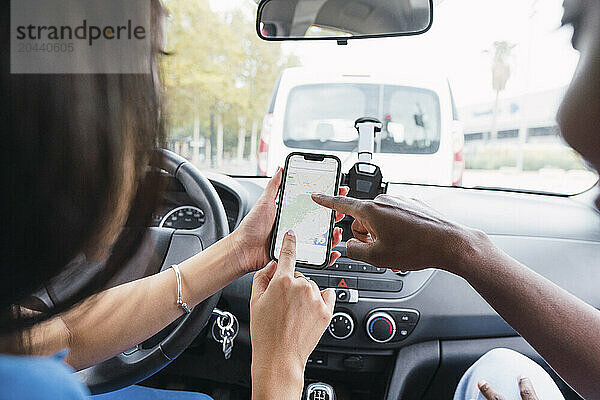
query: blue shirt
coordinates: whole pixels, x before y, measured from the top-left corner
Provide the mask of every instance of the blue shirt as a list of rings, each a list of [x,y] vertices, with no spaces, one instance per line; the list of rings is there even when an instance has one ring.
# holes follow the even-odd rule
[[[63,361],[68,351],[64,350],[51,357],[43,357],[0,355],[0,400],[212,400],[212,398],[204,394],[191,392],[163,390],[133,385],[129,387],[109,393],[91,396],[87,387],[73,374],[74,370]]]
[[[49,399],[58,400],[89,400],[89,392],[86,386],[73,374],[74,370],[63,361],[67,351],[62,351],[54,356],[46,357],[0,355],[0,400],[45,400]]]

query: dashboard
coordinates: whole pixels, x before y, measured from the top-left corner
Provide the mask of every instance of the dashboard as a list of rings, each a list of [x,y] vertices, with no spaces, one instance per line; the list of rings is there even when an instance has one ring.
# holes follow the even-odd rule
[[[332,266],[323,270],[301,269],[322,288],[336,288],[337,301],[334,317],[307,365],[306,376],[308,382],[324,381],[333,385],[341,399],[437,399],[450,397],[459,378],[473,361],[494,347],[508,347],[524,353],[549,369],[541,358],[479,295],[465,280],[437,269],[409,272],[382,269],[346,258],[344,243],[337,248],[343,256]],[[600,308],[600,294],[596,284],[600,279],[600,216],[593,206],[593,191],[577,196],[551,196],[500,191],[399,184],[389,184],[388,193],[421,199],[453,220],[485,231],[496,244],[518,260],[594,306]],[[249,301],[253,274],[248,274],[224,288],[219,307],[236,315],[240,324],[240,330],[231,359],[225,361],[217,344],[208,335],[186,351],[166,370],[197,378],[245,386],[250,385]],[[236,227],[261,194],[267,182],[264,178],[231,178],[216,174],[209,176],[224,204],[231,230]],[[155,221],[166,221],[180,213],[195,212],[184,192],[173,181],[166,193],[162,211],[158,212]],[[568,398],[578,398],[554,375]],[[339,223],[349,233],[349,218]]]
[[[162,201],[152,217],[151,226],[177,229],[192,230],[201,226],[206,222],[204,211],[197,207],[186,193],[184,187],[174,178],[165,173],[162,177],[165,189]],[[224,175],[205,173],[215,188],[223,204],[227,217],[230,232],[234,230],[244,216],[249,211],[246,190],[234,180]]]

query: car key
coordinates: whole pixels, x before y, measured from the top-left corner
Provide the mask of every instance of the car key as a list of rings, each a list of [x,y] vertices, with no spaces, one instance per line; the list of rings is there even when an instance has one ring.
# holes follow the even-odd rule
[[[222,339],[222,349],[224,356],[226,360],[230,358],[233,346],[233,326],[234,322],[233,315],[227,312],[226,311],[223,315],[218,317],[216,322],[219,328],[219,332]]]
[[[232,351],[235,337],[237,336],[239,329],[239,323],[236,317],[232,313],[216,309],[212,312],[218,316],[212,326],[212,335],[215,341],[222,344],[222,350],[226,360],[230,358]]]
[[[224,357],[227,361],[230,358],[233,347],[233,340],[229,337],[224,337],[222,345],[222,349],[224,356]]]

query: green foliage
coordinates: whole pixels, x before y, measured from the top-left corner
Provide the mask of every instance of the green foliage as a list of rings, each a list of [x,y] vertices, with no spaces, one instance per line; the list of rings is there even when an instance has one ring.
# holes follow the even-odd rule
[[[289,65],[289,60],[283,54],[279,43],[261,41],[256,34],[253,9],[250,4],[247,12],[236,11],[225,15],[215,13],[210,9],[208,0],[167,0],[163,2],[170,13],[167,25],[167,51],[172,54],[163,58],[162,68],[167,100],[166,105],[170,137],[184,137],[192,135],[194,119],[199,119],[201,136],[210,137],[210,115],[222,117],[224,125],[224,151],[229,153],[237,145],[236,138],[239,121],[243,121],[248,131],[253,121],[262,121],[275,82],[282,69]]]

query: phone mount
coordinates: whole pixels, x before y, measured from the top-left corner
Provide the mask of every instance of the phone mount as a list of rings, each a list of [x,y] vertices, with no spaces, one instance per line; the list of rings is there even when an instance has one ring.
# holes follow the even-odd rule
[[[359,137],[358,148],[358,158],[359,162],[369,163],[371,162],[375,147],[375,134],[381,132],[382,124],[378,119],[371,117],[363,117],[356,120],[354,126],[357,129]]]
[[[387,183],[383,184],[383,176],[380,168],[371,162],[375,147],[375,139],[376,133],[381,132],[382,124],[378,119],[370,117],[363,117],[356,120],[354,125],[358,132],[359,137],[358,146],[358,161],[345,176],[344,184],[349,187],[349,191],[348,196],[361,199],[374,199],[378,194],[387,192]]]

